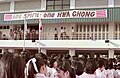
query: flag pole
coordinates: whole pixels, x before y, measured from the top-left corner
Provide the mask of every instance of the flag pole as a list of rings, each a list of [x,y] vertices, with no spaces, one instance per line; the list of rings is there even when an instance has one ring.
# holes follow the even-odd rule
[[[25,51],[25,45],[26,33],[27,23],[26,18],[25,16],[24,23],[24,42],[23,51]]]
[[[40,17],[39,22],[39,42],[38,53],[41,53],[40,40],[40,38],[42,30],[42,19]]]

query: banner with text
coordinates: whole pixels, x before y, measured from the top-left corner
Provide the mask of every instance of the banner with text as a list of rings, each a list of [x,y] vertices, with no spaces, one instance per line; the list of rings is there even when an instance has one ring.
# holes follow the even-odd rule
[[[55,19],[59,18],[57,19],[62,18],[107,18],[107,10],[105,9],[101,9],[103,10],[75,10],[65,11],[51,12],[35,12],[25,13],[11,14],[4,14],[4,21],[12,21],[17,20],[32,19],[40,19],[38,18],[45,19]]]

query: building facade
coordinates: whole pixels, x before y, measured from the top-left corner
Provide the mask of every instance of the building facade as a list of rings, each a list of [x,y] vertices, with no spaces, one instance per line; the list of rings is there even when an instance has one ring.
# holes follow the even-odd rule
[[[29,0],[1,0],[0,3],[0,32],[1,30],[0,37],[1,37],[0,44],[1,42],[0,47],[2,52],[6,49],[18,51],[22,50],[24,46],[29,50],[33,51],[38,49],[39,46],[43,52],[48,54],[53,53],[69,53],[70,55],[81,54],[86,54],[95,55],[99,54],[112,58],[119,55],[120,53],[120,40],[119,42],[120,36],[120,0],[33,0],[35,1]],[[40,41],[39,43],[38,36],[39,30],[38,19],[27,19],[26,18],[28,31],[27,39],[24,43],[23,36],[24,32],[24,20],[5,21],[5,14],[15,14],[30,13],[33,12],[37,12],[46,13],[45,17],[48,17],[47,19],[42,18],[42,21],[43,29],[40,37]],[[74,16],[84,16],[82,17],[67,18],[67,13],[63,13],[61,16],[65,17],[63,18],[49,18],[49,16],[53,16],[48,13],[64,12],[79,11],[83,11],[87,13],[89,13],[92,11],[96,12],[106,10],[103,12],[99,12],[98,14],[103,17],[97,17],[96,15],[93,19],[93,17],[85,17],[83,13],[78,12],[74,13]],[[35,42],[31,42],[34,41],[35,39]],[[13,33],[14,35],[11,34]]]

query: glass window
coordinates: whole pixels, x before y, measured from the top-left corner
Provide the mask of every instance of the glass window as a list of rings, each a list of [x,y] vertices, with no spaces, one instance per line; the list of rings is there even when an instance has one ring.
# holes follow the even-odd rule
[[[55,3],[55,5],[62,5],[62,0],[56,0]]]
[[[49,10],[61,10],[64,9],[62,10],[69,9],[70,9],[70,0],[47,0],[47,2],[46,9]]]
[[[49,6],[48,5],[47,10],[54,10],[54,7],[53,6]]]
[[[71,7],[69,6],[63,6],[63,9],[69,9]]]
[[[47,5],[54,5],[54,1],[47,1]]]
[[[63,0],[64,5],[65,4],[69,4],[70,2],[70,0]]]
[[[55,6],[55,10],[61,10],[62,8],[62,6]]]

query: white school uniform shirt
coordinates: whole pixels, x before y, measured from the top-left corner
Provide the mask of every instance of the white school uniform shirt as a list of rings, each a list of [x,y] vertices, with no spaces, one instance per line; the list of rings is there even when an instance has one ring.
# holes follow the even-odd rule
[[[78,74],[77,76],[76,74],[76,78],[79,78]]]
[[[50,67],[46,66],[47,70],[47,72],[46,76],[49,77],[52,75],[52,69]]]
[[[83,74],[76,78],[100,78],[94,74],[88,74],[84,72]]]
[[[61,33],[64,33],[64,29],[61,29]]]
[[[117,71],[120,76],[120,70],[117,69],[116,71]]]
[[[98,68],[96,71],[96,75],[100,78],[106,78],[107,73],[105,69],[102,71]]]
[[[56,69],[55,68],[51,68],[52,72],[51,76],[49,77],[52,78],[58,78],[58,73]]]
[[[107,78],[114,78],[113,70],[108,69],[107,72]]]
[[[45,74],[39,73],[37,73],[35,76],[35,78],[49,78],[44,75]]]
[[[72,29],[72,33],[74,33],[74,29]]]

